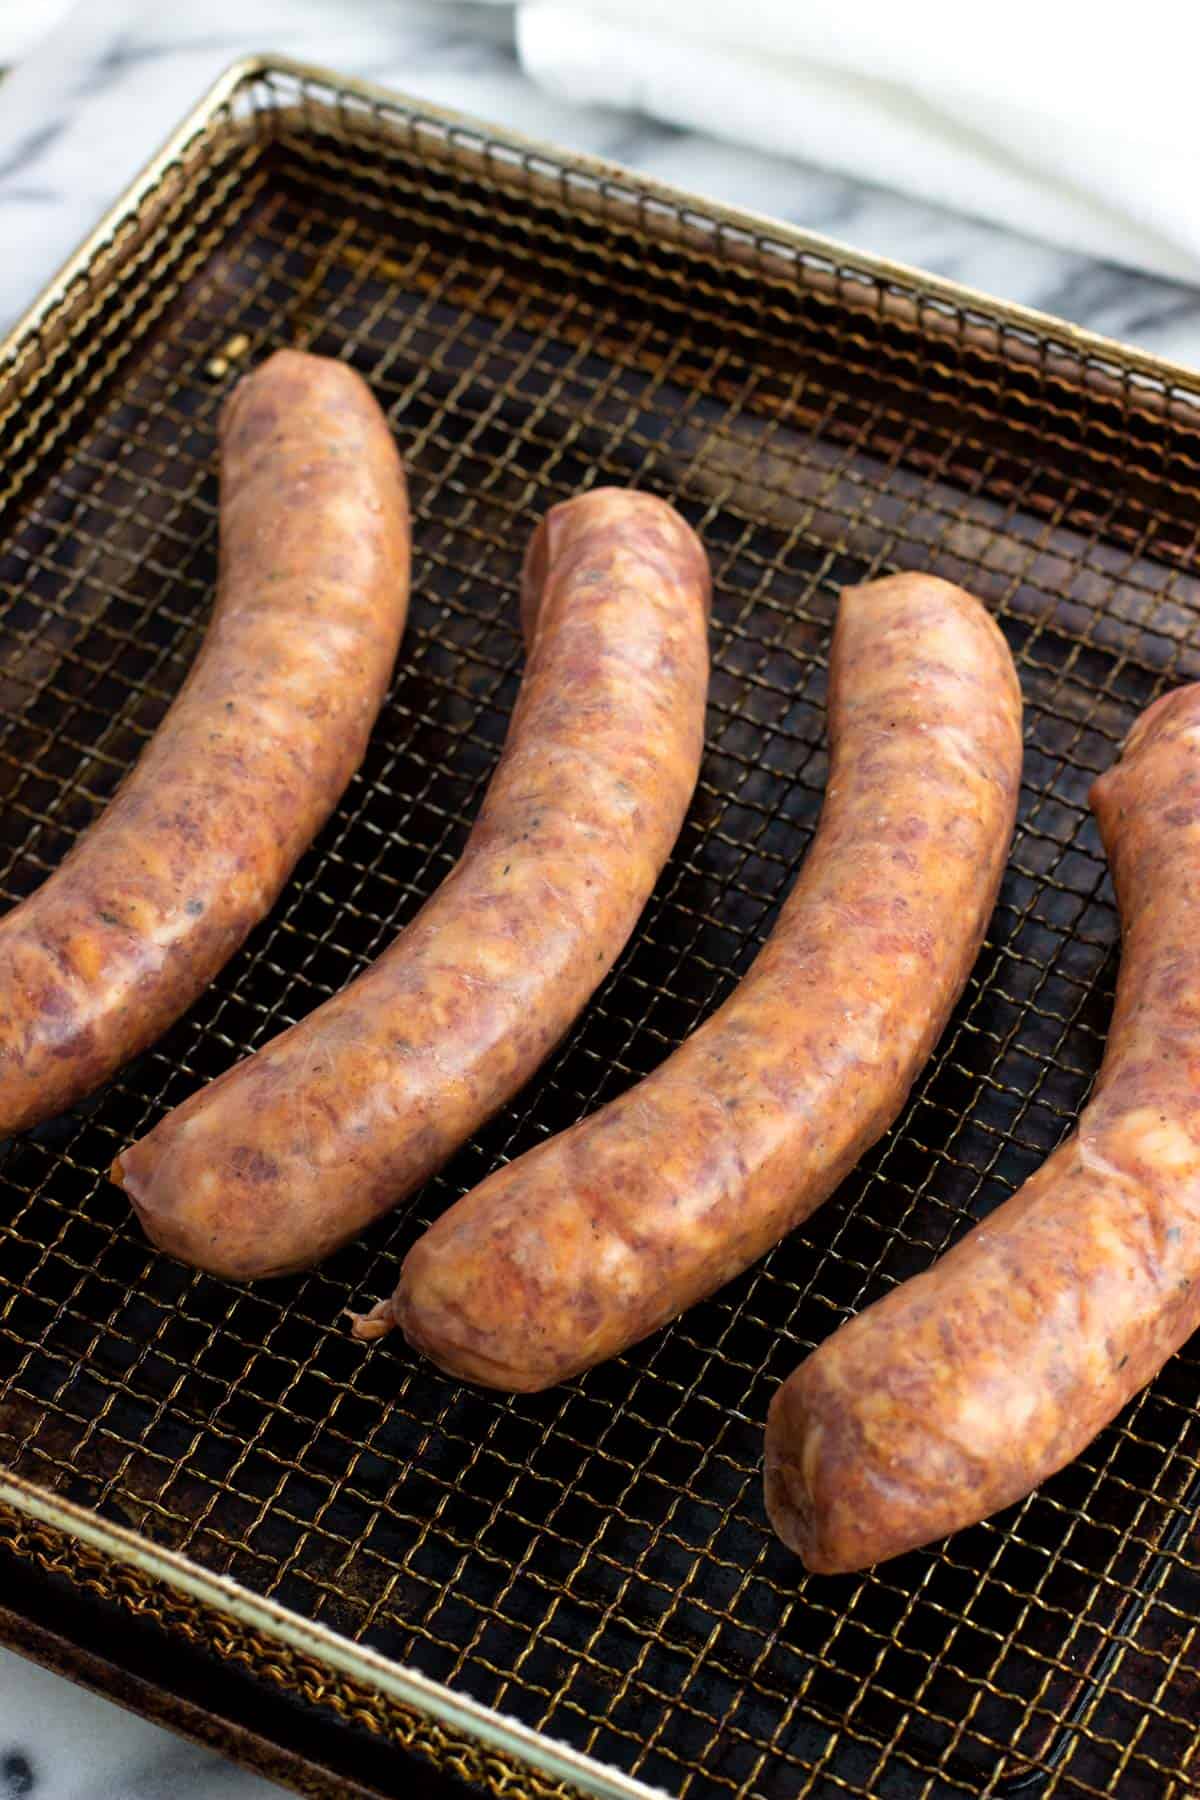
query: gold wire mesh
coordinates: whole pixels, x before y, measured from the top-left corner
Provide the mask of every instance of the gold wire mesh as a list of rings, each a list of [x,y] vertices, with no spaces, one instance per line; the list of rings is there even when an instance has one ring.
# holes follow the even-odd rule
[[[948,290],[729,218],[287,65],[255,65],[228,87],[49,313],[16,345],[0,408],[6,453],[0,497],[0,890],[15,902],[55,867],[159,720],[193,654],[216,568],[215,421],[237,339],[252,358],[289,341],[352,361],[385,405],[410,469],[416,524],[413,615],[394,686],[359,777],[268,920],[184,1020],[92,1102],[7,1147],[0,1162],[0,1452],[24,1476],[344,1635],[687,1800],[795,1800],[795,1796],[1187,1795],[1199,1779],[1200,1559],[1191,1522],[1200,1489],[1199,1357],[1190,1347],[1075,1465],[995,1521],[859,1578],[809,1580],[766,1528],[759,1488],[762,1424],[774,1385],[849,1312],[921,1266],[1035,1168],[1073,1120],[1099,1060],[1115,974],[1116,917],[1086,794],[1139,710],[1171,683],[1198,675],[1200,433],[1186,383]],[[494,1166],[612,1095],[653,1066],[730,988],[771,926],[816,822],[825,774],[823,699],[830,628],[839,584],[910,565],[958,579],[992,605],[1018,661],[1028,712],[1020,828],[988,941],[965,997],[901,1121],[827,1206],[757,1269],[621,1360],[547,1395],[508,1399],[455,1386],[393,1341],[366,1352],[346,1335],[343,1307],[381,1296],[422,1224]],[[386,944],[453,864],[494,765],[520,675],[515,579],[532,520],[552,503],[596,481],[633,482],[669,496],[703,534],[715,572],[714,672],[703,778],[680,841],[632,944],[558,1055],[416,1201],[311,1275],[242,1291],[194,1274],[150,1251],[103,1173],[116,1150],[188,1093],[335,991]]]

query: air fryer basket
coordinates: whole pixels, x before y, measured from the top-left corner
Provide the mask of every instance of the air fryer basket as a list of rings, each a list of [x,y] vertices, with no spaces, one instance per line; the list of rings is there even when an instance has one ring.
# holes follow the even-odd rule
[[[759,1488],[763,1422],[774,1386],[846,1315],[921,1267],[1035,1168],[1074,1120],[1101,1054],[1116,966],[1117,920],[1086,793],[1142,707],[1198,668],[1200,432],[1192,377],[1051,321],[316,70],[259,57],[224,77],[6,345],[0,365],[0,886],[14,903],[55,867],[155,727],[193,656],[215,579],[217,409],[239,368],[295,342],[353,363],[385,406],[410,468],[415,511],[414,609],[393,688],[360,775],[269,919],[182,1022],[94,1099],[0,1152],[0,1546],[14,1575],[0,1631],[49,1656],[37,1595],[84,1589],[55,1627],[62,1662],[143,1705],[199,1730],[223,1668],[263,1695],[261,1715],[228,1741],[314,1793],[404,1792],[465,1781],[499,1795],[638,1794],[643,1782],[689,1800],[1035,1795],[1184,1797],[1197,1789],[1200,1358],[1189,1348],[1077,1463],[998,1519],[857,1578],[810,1578],[768,1531]],[[514,1399],[457,1386],[392,1340],[367,1350],[349,1338],[343,1309],[380,1298],[421,1226],[497,1164],[595,1107],[654,1066],[731,988],[769,929],[814,831],[826,770],[822,703],[838,586],[911,566],[962,581],[995,611],[1015,655],[1027,703],[1027,746],[1018,835],[987,943],[960,1007],[900,1121],[829,1203],[761,1265],[645,1345],[557,1391]],[[559,1054],[417,1199],[311,1275],[239,1290],[153,1253],[104,1174],[115,1152],[187,1094],[327,997],[375,956],[452,867],[494,765],[521,673],[515,582],[530,527],[547,506],[595,482],[633,483],[670,497],[705,538],[715,572],[714,670],[703,776],[680,841],[632,943]],[[372,1739],[413,1756],[381,1764]]]

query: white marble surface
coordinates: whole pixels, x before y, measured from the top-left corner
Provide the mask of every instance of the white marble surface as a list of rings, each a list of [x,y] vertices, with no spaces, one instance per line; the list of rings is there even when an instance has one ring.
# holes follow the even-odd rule
[[[933,270],[1200,366],[1200,293],[1086,259],[832,174],[608,111],[566,107],[540,94],[521,74],[513,57],[510,18],[505,8],[408,0],[211,0],[203,7],[172,7],[159,0],[87,0],[32,49],[0,87],[0,330],[11,323],[210,81],[237,55],[269,47],[366,76],[570,146],[602,154],[664,179],[828,233],[852,245]],[[252,1800],[278,1790],[0,1650],[0,1800]]]
[[[6,1650],[0,1649],[0,1800],[168,1800],[271,1800],[284,1790],[88,1692]]]

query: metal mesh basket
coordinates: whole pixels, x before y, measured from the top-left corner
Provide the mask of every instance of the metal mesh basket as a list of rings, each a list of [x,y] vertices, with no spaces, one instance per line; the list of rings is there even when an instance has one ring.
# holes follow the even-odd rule
[[[314,1792],[402,1792],[462,1778],[500,1795],[635,1794],[643,1782],[689,1800],[797,1800],[797,1796],[1187,1795],[1197,1790],[1200,1360],[1191,1348],[1074,1465],[996,1520],[858,1578],[810,1579],[768,1531],[760,1494],[761,1429],[775,1384],[846,1315],[928,1261],[1035,1168],[1072,1122],[1098,1063],[1111,999],[1118,925],[1086,794],[1140,708],[1199,667],[1200,415],[1188,376],[1049,321],[299,65],[259,59],[230,71],[4,348],[0,493],[0,887],[15,902],[54,868],[155,727],[192,658],[215,578],[215,414],[236,367],[288,342],[351,361],[385,406],[410,468],[416,519],[413,615],[392,692],[360,774],[273,913],[184,1020],[90,1103],[5,1147],[0,1164],[0,1541],[10,1562],[80,1586],[110,1626],[110,1662],[145,1630],[201,1659],[174,1687],[193,1730],[219,1666],[327,1724],[322,1751],[274,1765]],[[405,1247],[455,1195],[648,1071],[729,991],[769,929],[816,824],[826,769],[823,698],[837,587],[903,566],[935,570],[986,599],[1016,655],[1028,712],[1019,832],[985,949],[962,1002],[900,1122],[823,1209],[757,1268],[629,1355],[551,1393],[514,1399],[454,1385],[394,1340],[368,1351],[350,1340],[341,1313],[389,1290]],[[703,777],[678,846],[629,948],[565,1044],[523,1094],[408,1206],[310,1275],[240,1291],[157,1256],[103,1175],[115,1152],[184,1096],[330,995],[381,950],[453,864],[493,767],[520,676],[515,580],[532,520],[550,504],[601,480],[667,494],[705,538],[715,575],[714,672]],[[414,1757],[368,1772],[370,1736]],[[20,1639],[21,1608],[9,1599],[0,1627]]]

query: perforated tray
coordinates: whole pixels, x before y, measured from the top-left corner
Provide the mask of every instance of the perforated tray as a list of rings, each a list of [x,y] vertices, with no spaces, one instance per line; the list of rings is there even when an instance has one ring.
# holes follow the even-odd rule
[[[1116,917],[1085,793],[1138,712],[1169,684],[1198,674],[1200,423],[1193,378],[1064,326],[310,69],[259,59],[230,71],[4,349],[0,539],[0,888],[11,903],[43,880],[112,789],[162,714],[193,655],[216,572],[216,411],[239,366],[289,342],[351,361],[385,405],[411,471],[416,523],[413,621],[364,768],[274,912],[186,1019],[90,1103],[5,1148],[0,1170],[0,1543],[7,1586],[0,1630],[26,1647],[321,1794],[447,1792],[464,1779],[498,1795],[635,1794],[648,1782],[688,1800],[1041,1795],[1186,1796],[1198,1787],[1200,1360],[1191,1347],[1079,1462],[997,1520],[859,1578],[810,1579],[768,1531],[760,1494],[761,1430],[773,1388],[844,1316],[929,1260],[1034,1169],[1072,1121],[1099,1061],[1115,975]],[[584,1113],[649,1069],[728,992],[770,927],[816,825],[825,774],[823,694],[837,587],[898,567],[928,568],[966,584],[993,608],[1016,655],[1028,712],[1020,828],[987,944],[962,1003],[901,1121],[823,1209],[760,1267],[621,1360],[551,1393],[513,1400],[456,1386],[393,1340],[367,1351],[348,1338],[342,1309],[380,1297],[421,1225],[496,1164]],[[677,849],[629,949],[558,1055],[415,1201],[310,1276],[239,1290],[153,1254],[103,1174],[116,1150],[189,1092],[325,998],[381,949],[453,864],[494,764],[520,677],[517,569],[534,518],[596,481],[630,482],[670,496],[704,536],[715,572],[714,674],[703,777]]]

